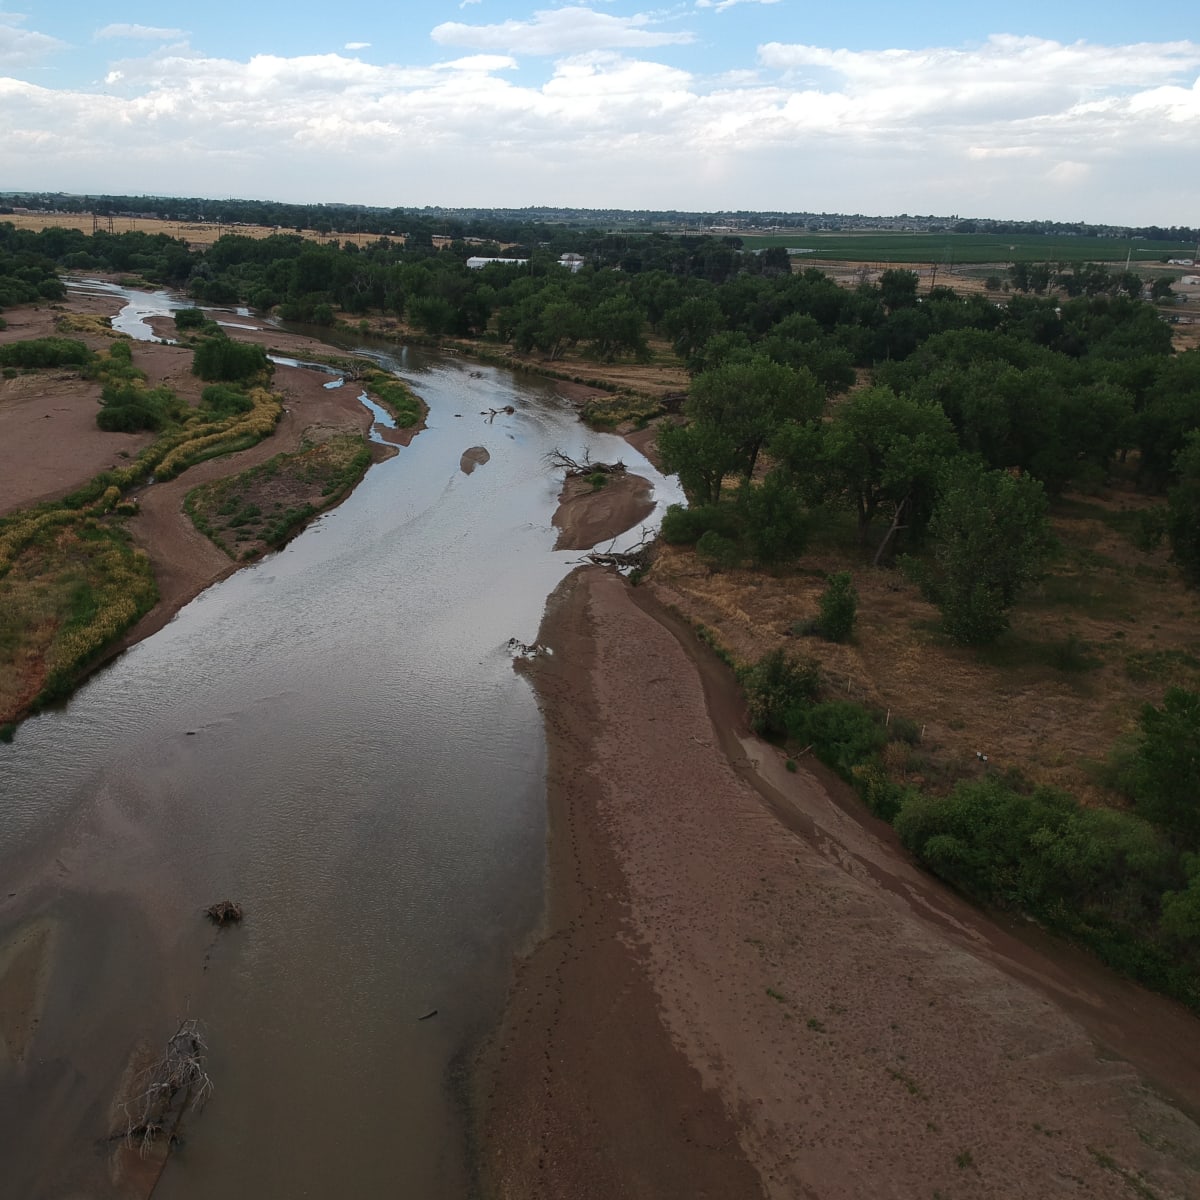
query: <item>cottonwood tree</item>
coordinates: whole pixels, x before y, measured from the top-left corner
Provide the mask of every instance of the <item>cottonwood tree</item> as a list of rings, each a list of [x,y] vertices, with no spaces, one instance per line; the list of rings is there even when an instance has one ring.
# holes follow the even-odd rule
[[[899,396],[886,387],[874,387],[852,394],[835,412],[829,424],[811,427],[781,440],[777,451],[799,477],[807,469],[816,485],[809,488],[813,500],[841,500],[855,509],[860,540],[866,542],[872,524],[882,510],[893,518],[893,526],[921,527],[927,522],[939,475],[946,462],[959,451],[952,425],[940,406]]]
[[[1038,576],[1053,544],[1046,517],[1047,501],[1043,485],[1032,477],[988,470],[976,460],[960,459],[950,466],[929,527],[936,544],[933,570],[922,579],[927,592],[940,608],[947,633],[960,644],[977,645],[993,642],[1009,626],[1009,613],[1022,589]]]

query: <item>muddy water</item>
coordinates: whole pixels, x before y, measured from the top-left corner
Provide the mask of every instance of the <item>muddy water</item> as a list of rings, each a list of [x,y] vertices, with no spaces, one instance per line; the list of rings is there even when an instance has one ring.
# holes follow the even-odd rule
[[[215,1092],[157,1185],[157,1200],[355,1195],[446,1198],[471,1194],[455,1067],[501,1008],[512,953],[538,919],[544,851],[543,733],[533,697],[506,652],[508,639],[534,640],[545,598],[578,555],[550,552],[557,483],[542,463],[550,448],[624,459],[660,484],[660,499],[674,498],[670,486],[622,442],[584,430],[551,388],[497,371],[414,354],[395,364],[430,406],[429,426],[408,449],[372,469],[355,492],[287,548],[204,593],[167,626],[94,677],[63,710],[32,718],[0,753],[0,945],[35,928],[42,958],[27,973],[25,1021],[39,1020],[23,1058],[0,1051],[0,1159],[14,1195],[106,1194],[107,1156],[92,1145],[118,1121],[107,1104],[138,1045],[161,1045],[182,1017],[199,1017],[208,1033]],[[245,906],[244,926],[218,934],[201,920],[203,906],[226,896]],[[464,449],[483,445],[491,460],[467,477],[458,466]],[[489,423],[480,410],[515,406]]]

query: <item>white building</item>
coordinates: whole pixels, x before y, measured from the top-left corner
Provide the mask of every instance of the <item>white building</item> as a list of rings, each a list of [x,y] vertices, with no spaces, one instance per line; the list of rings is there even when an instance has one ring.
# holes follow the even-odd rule
[[[488,265],[497,263],[501,264],[522,266],[528,264],[528,259],[495,257],[471,256],[466,261],[466,266],[470,269],[481,269]]]

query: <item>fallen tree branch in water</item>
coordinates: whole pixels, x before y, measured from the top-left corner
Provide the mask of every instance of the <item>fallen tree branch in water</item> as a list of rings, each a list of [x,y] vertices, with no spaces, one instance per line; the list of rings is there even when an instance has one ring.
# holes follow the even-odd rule
[[[589,476],[596,474],[614,475],[627,473],[627,466],[620,460],[610,463],[590,460],[590,451],[585,451],[582,461],[577,461],[557,447],[545,455],[545,461],[553,470],[564,470],[566,478]]]
[[[617,543],[615,538],[611,541],[608,550],[593,550],[584,556],[584,560],[594,565],[615,567],[619,570],[627,569],[644,571],[649,567],[651,554],[655,541],[655,534],[644,526],[641,528],[642,540],[627,551],[616,552],[611,548]]]
[[[157,1143],[165,1141],[168,1150],[177,1139],[177,1130],[185,1112],[202,1106],[214,1087],[204,1065],[207,1046],[196,1020],[191,1019],[181,1023],[169,1040],[162,1056],[139,1076],[136,1086],[141,1091],[123,1106],[127,1121],[123,1138],[129,1146],[137,1145],[140,1154],[145,1157]]]

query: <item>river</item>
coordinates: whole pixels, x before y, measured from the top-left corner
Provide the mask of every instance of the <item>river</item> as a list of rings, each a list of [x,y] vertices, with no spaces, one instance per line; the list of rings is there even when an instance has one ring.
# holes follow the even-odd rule
[[[558,481],[543,462],[550,449],[624,460],[652,480],[664,505],[679,494],[625,442],[586,430],[548,384],[433,353],[372,348],[371,354],[406,379],[429,406],[428,428],[286,548],[207,590],[159,632],[102,669],[62,708],[30,719],[0,752],[0,939],[19,929],[55,948],[37,985],[48,999],[34,1045],[42,1048],[14,1088],[0,1056],[0,1160],[16,1196],[58,1196],[93,1187],[104,1158],[91,1146],[115,1121],[107,1106],[132,1050],[163,1044],[180,1019],[198,1017],[208,1037],[214,1093],[169,1161],[155,1200],[263,1200],[350,1195],[456,1199],[471,1194],[462,1080],[471,1050],[501,1012],[513,955],[536,927],[544,894],[544,733],[533,695],[509,657],[508,640],[534,641],[545,599],[579,555],[551,550]],[[217,933],[202,920],[203,907],[227,896],[245,906],[244,925]],[[172,298],[132,293],[120,326],[137,335],[133,306],[162,312]],[[467,476],[458,461],[468,446],[485,446],[491,460]],[[515,407],[489,422],[480,410]]]

